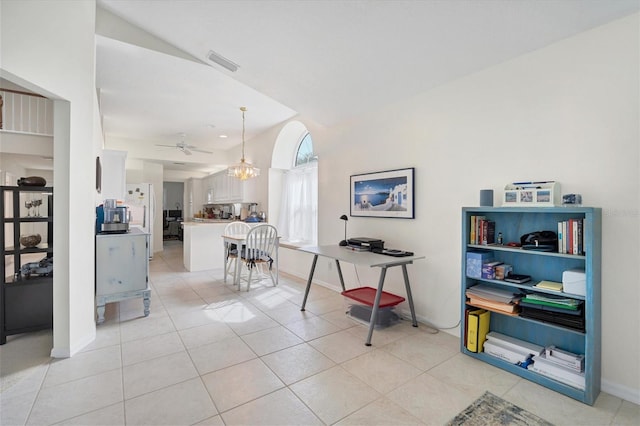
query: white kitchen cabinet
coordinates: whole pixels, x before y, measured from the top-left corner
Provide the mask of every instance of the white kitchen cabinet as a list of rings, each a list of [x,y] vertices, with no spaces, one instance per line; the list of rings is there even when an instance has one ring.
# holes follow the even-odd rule
[[[226,177],[226,170],[212,175],[213,198],[213,202],[223,202],[227,200]]]
[[[124,200],[126,191],[126,168],[125,170],[127,151],[103,150],[102,155],[100,160],[101,164],[101,188],[100,199],[113,199]]]
[[[104,320],[105,304],[133,298],[143,298],[144,316],[148,316],[150,307],[150,290],[148,282],[149,235],[138,228],[131,228],[128,233],[114,234],[96,234],[96,291],[97,323],[102,323]]]
[[[208,190],[206,190],[208,203],[229,203],[252,202],[256,200],[246,198],[247,191],[246,188],[250,181],[242,181],[236,178],[228,176],[226,169],[225,171],[219,172],[210,176],[211,180],[209,184]]]
[[[229,201],[240,202],[243,198],[244,181],[238,179],[233,177],[226,176],[227,178],[227,184]]]
[[[202,206],[206,200],[203,193],[203,179],[197,178],[190,178],[185,181],[184,194],[184,207],[183,218],[192,218],[198,211],[202,210]]]

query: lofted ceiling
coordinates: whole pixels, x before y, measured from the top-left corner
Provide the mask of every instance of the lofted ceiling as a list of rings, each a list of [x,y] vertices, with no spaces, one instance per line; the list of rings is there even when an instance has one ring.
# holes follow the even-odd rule
[[[96,37],[96,77],[107,148],[129,150],[129,157],[163,162],[166,170],[206,173],[238,160],[228,150],[239,145],[242,122],[239,106],[247,106],[246,140],[297,115],[322,126],[334,126],[365,113],[505,61],[640,10],[639,0],[223,0],[97,0]],[[162,148],[155,145],[179,143],[182,133],[186,133],[185,142],[214,154],[196,153],[188,157],[173,148]],[[238,65],[236,73],[225,69],[207,58],[211,50]]]

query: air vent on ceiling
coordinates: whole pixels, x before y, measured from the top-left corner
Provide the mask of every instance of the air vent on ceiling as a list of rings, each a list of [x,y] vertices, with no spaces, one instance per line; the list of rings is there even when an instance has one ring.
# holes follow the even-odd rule
[[[232,72],[236,72],[239,66],[233,62],[225,58],[214,51],[210,50],[207,55],[208,59],[227,69]]]

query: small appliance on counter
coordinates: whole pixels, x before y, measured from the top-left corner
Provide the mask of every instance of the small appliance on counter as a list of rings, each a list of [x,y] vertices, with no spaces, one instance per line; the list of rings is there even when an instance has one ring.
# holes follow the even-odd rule
[[[128,207],[124,206],[118,206],[116,199],[106,199],[104,204],[96,208],[97,215],[96,228],[96,233],[126,233],[129,229],[129,216]]]
[[[257,209],[257,204],[255,203],[251,203],[249,207],[249,215],[246,217],[245,222],[261,222],[266,221],[266,214],[263,212],[258,212]]]

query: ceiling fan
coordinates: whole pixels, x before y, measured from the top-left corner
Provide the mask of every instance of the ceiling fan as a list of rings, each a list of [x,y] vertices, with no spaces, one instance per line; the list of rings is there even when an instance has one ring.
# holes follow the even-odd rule
[[[187,144],[184,140],[186,134],[181,134],[181,141],[176,143],[175,145],[156,144],[156,146],[165,147],[170,147],[178,149],[186,155],[192,155],[192,151],[201,153],[212,154],[211,151],[202,150],[193,145]]]

